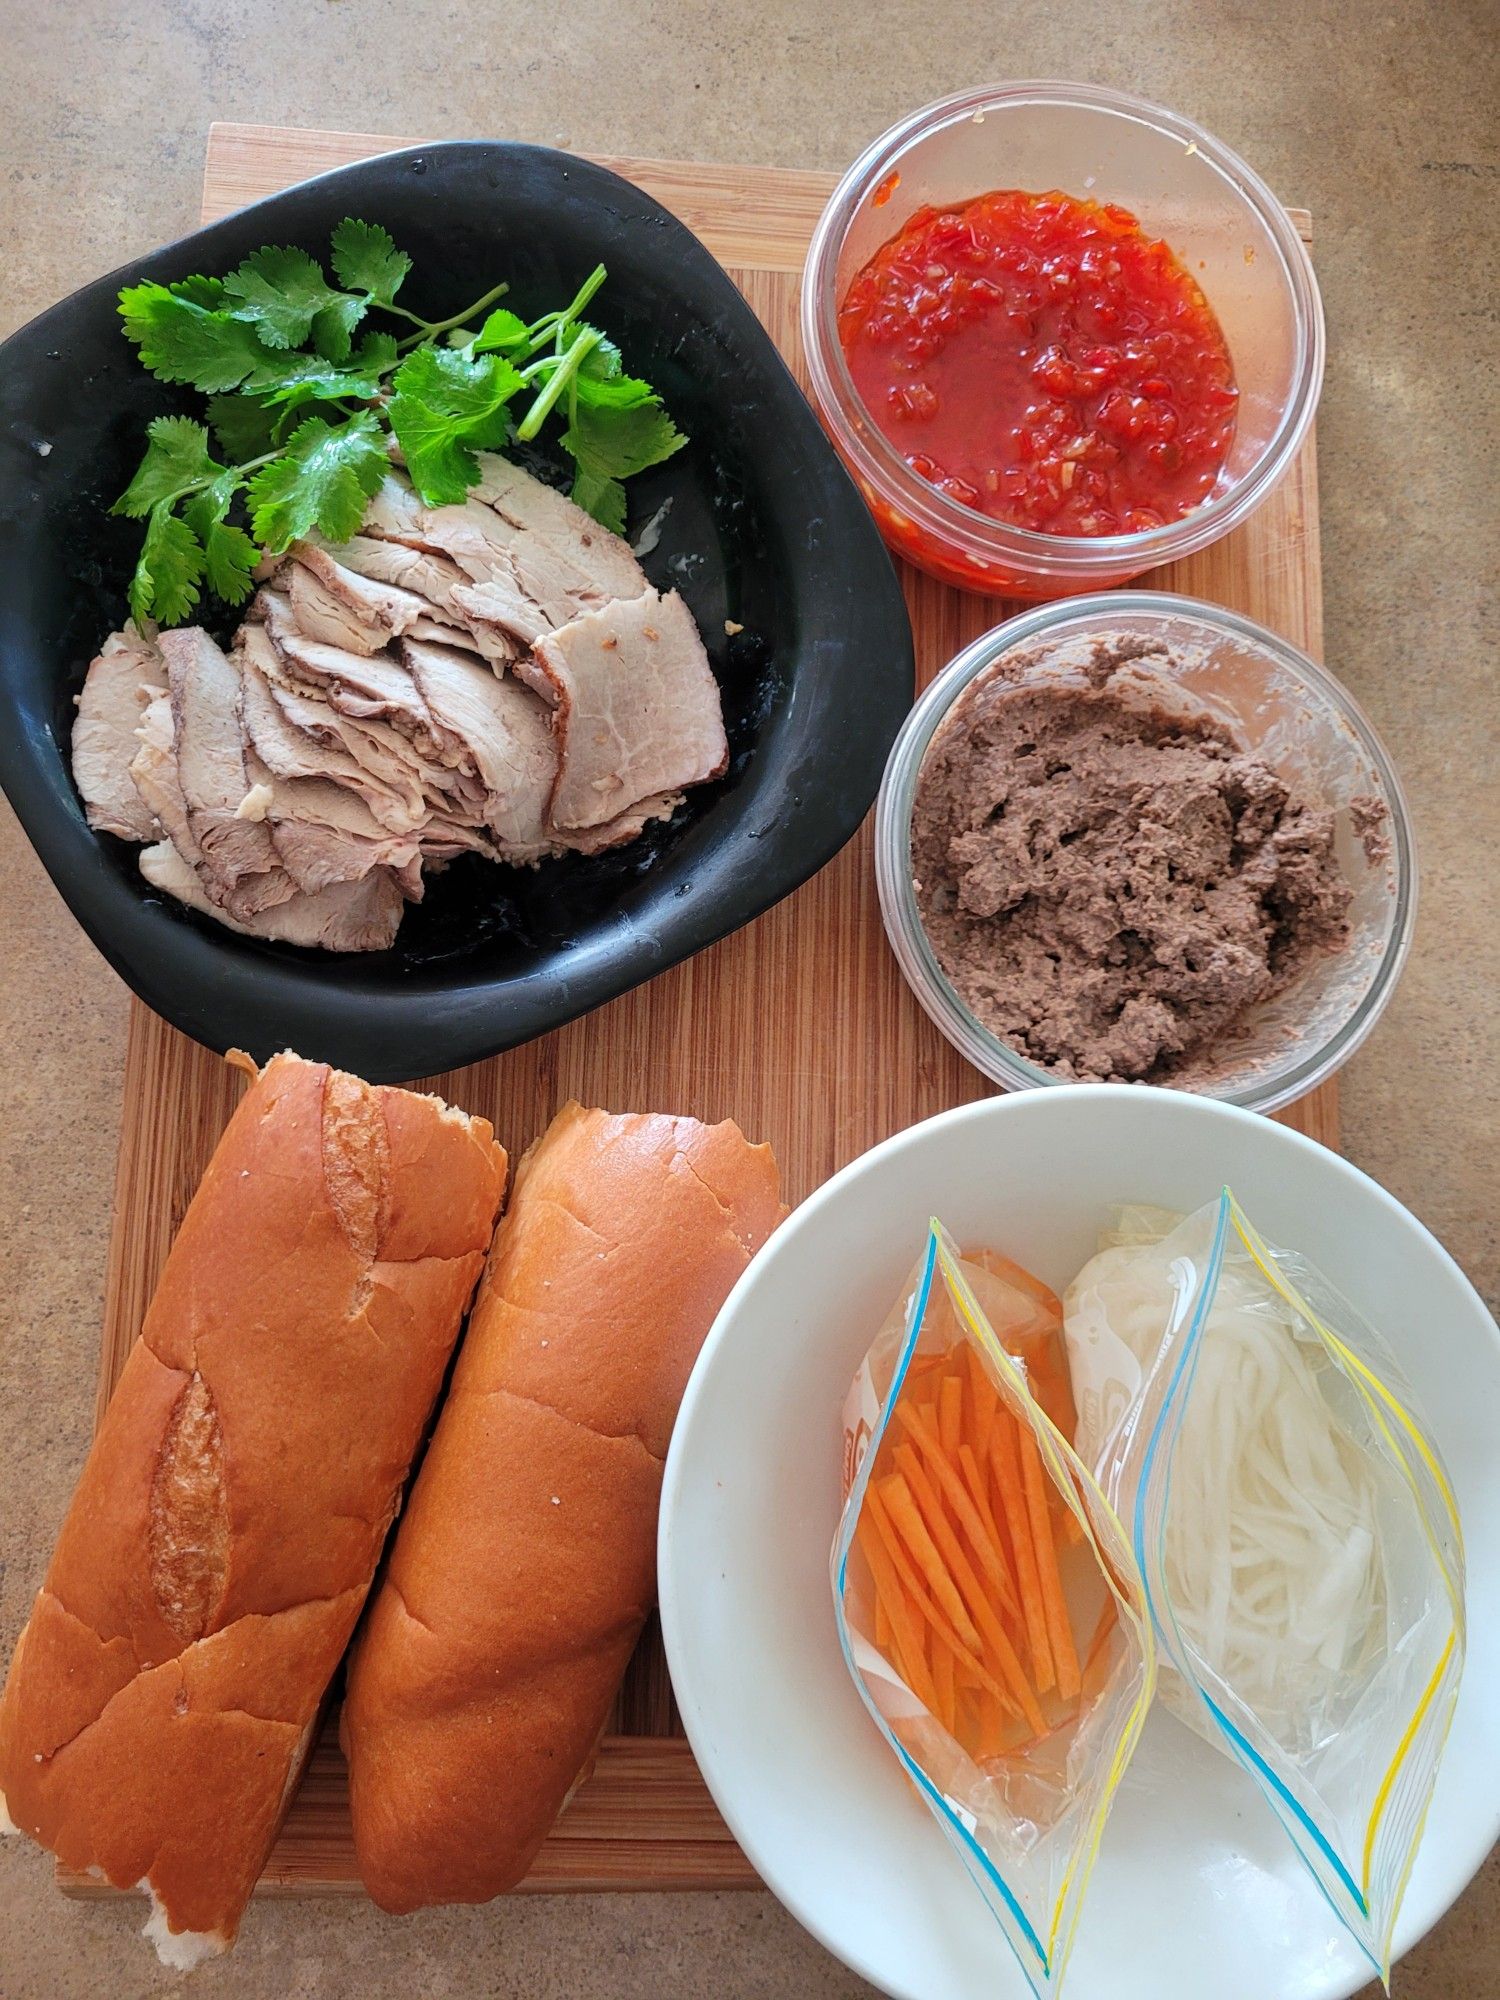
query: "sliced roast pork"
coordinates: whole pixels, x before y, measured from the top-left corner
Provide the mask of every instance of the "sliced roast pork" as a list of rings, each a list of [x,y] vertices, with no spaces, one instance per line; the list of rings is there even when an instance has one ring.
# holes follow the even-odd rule
[[[294,884],[281,867],[265,826],[240,812],[250,787],[244,764],[244,741],[239,720],[239,676],[234,665],[202,628],[186,627],[162,634],[159,643],[166,664],[174,727],[174,754],[190,832],[200,855],[199,872],[208,898],[242,921],[294,894]]]
[[[354,882],[335,884],[312,895],[294,894],[282,903],[240,919],[209,900],[199,875],[183,859],[169,840],[144,848],[139,859],[142,874],[153,887],[243,933],[257,937],[338,952],[357,952],[386,949],[394,940],[405,903],[388,870],[378,869]]]
[[[536,860],[553,848],[545,827],[546,809],[558,765],[547,706],[511,676],[499,676],[467,654],[407,638],[401,641],[402,656],[437,722],[468,745],[487,795],[482,815],[508,860],[523,862]]]
[[[109,635],[90,667],[79,696],[72,736],[72,770],[90,825],[132,841],[150,841],[157,836],[151,813],[129,776],[129,767],[136,750],[136,733],[147,701],[166,690],[166,668],[158,648],[131,625]]]
[[[364,534],[450,559],[471,581],[452,588],[451,599],[476,633],[507,633],[526,646],[585,611],[645,592],[646,580],[629,548],[558,493],[501,460],[481,454],[487,472],[474,496],[455,506],[427,507],[402,476],[391,474],[371,501],[364,522]]]
[[[598,523],[566,495],[529,474],[523,468],[492,453],[478,453],[481,478],[470,496],[490,506],[517,531],[517,544],[543,550],[555,576],[566,579],[567,594],[576,605],[637,597],[648,588],[645,574],[628,544]]]
[[[429,763],[461,763],[463,748],[438,730],[409,673],[396,656],[382,652],[364,653],[309,637],[295,613],[293,597],[263,588],[252,602],[251,615],[260,620],[291,677],[310,688],[341,713],[359,720],[380,719],[411,740],[421,757]]]
[[[596,827],[631,811],[643,800],[717,777],[727,768],[728,750],[718,689],[693,618],[677,593],[662,597],[650,589],[644,595],[580,617],[538,641],[533,658],[555,701],[560,764],[550,806],[551,825],[565,831]]]

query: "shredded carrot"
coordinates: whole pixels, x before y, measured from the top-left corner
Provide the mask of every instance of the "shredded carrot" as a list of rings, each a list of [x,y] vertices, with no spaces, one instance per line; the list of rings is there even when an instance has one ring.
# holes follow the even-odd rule
[[[1035,1437],[1028,1427],[1020,1426],[1019,1435],[1022,1474],[1049,1644],[1051,1649],[1058,1692],[1066,1701],[1079,1693],[1080,1670],[1062,1587],[1047,1498],[1047,1487]]]
[[[906,1592],[932,1632],[951,1652],[972,1658],[972,1654],[933,1602],[892,1524],[885,1502],[873,1484],[867,1491],[866,1510],[883,1542],[888,1556]],[[987,1677],[985,1683],[999,1692],[998,1685]],[[973,1639],[976,1650],[980,1643],[976,1632]]]
[[[988,1647],[1002,1676],[1032,1727],[1040,1734],[1044,1724],[1035,1691],[1027,1678],[1012,1645],[1002,1627],[983,1585],[968,1561],[911,1444],[898,1445],[894,1458],[931,1538],[945,1559],[949,1576]]]
[[[986,1481],[973,1447],[966,1441],[959,1450],[960,1471],[966,1492],[979,1514],[985,1529],[1004,1566],[1006,1603],[1004,1608],[1017,1633],[1024,1629],[1020,1611],[1020,1602],[1013,1561],[1004,1535],[991,1506]]]
[[[935,1708],[936,1692],[932,1677],[928,1670],[920,1629],[913,1617],[890,1559],[877,1533],[863,1534],[868,1515],[862,1513],[855,1536],[871,1571],[878,1603],[884,1601],[898,1652],[894,1663],[914,1694],[927,1708]]]
[[[980,1565],[1005,1607],[1014,1613],[1018,1608],[1018,1600],[1000,1544],[992,1536],[939,1438],[937,1425],[931,1413],[931,1407],[897,1405],[897,1421],[912,1436],[978,1558]]]
[[[977,1459],[982,1463],[987,1452],[989,1433],[999,1401],[998,1393],[985,1370],[984,1363],[977,1347],[966,1342],[965,1353],[968,1368],[970,1392],[967,1402],[970,1418],[968,1440]]]
[[[885,1598],[880,1596],[877,1587],[874,1621],[874,1638],[877,1649],[889,1655],[892,1647],[893,1629]]]
[[[991,1429],[990,1464],[998,1492],[997,1518],[1003,1518],[1009,1525],[1018,1586],[1034,1680],[1038,1693],[1045,1693],[1056,1684],[1047,1631],[1046,1614],[1039,1581],[1035,1549],[1028,1522],[1026,1500],[1020,1464],[1017,1421],[1006,1408],[999,1409]]]
[[[880,1493],[891,1522],[939,1606],[966,1647],[976,1654],[981,1650],[981,1640],[952,1577],[916,1505],[907,1480],[898,1472],[880,1482]]]
[[[942,1449],[951,1458],[956,1455],[963,1433],[963,1378],[951,1373],[944,1376],[940,1384],[937,1411],[937,1426]]]
[[[934,1711],[940,1721],[950,1734],[956,1734],[955,1680],[953,1655],[944,1647],[939,1646],[934,1649],[932,1664],[932,1679],[936,1697]]]

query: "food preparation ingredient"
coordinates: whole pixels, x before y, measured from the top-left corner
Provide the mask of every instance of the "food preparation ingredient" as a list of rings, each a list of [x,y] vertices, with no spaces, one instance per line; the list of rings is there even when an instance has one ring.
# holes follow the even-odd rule
[[[151,1935],[165,1963],[180,1969],[230,1944],[291,1798],[326,1691],[358,1616],[478,1275],[500,1202],[507,1162],[486,1121],[286,1054],[269,1063],[242,1100],[187,1211],[85,1466],[0,1698],[0,1815],[75,1868],[152,1896]]]
[[[1173,1445],[1171,1503],[1166,1516],[1166,1570],[1175,1618],[1185,1641],[1288,1751],[1307,1751],[1324,1735],[1343,1690],[1359,1683],[1384,1641],[1386,1602],[1378,1528],[1379,1496],[1372,1463],[1331,1415],[1326,1388],[1331,1363],[1322,1348],[1298,1336],[1296,1317],[1248,1264],[1225,1263],[1199,1340],[1191,1391]],[[1086,1374],[1098,1376],[1104,1354],[1119,1353],[1116,1372],[1147,1375],[1179,1306],[1180,1271],[1172,1250],[1175,1217],[1136,1211],[1131,1240],[1102,1249],[1079,1272],[1065,1295],[1065,1323],[1070,1350],[1091,1355]],[[1089,1405],[1082,1448],[1097,1455],[1123,1410]],[[1193,1720],[1197,1705],[1190,1695],[1176,1704]]]
[[[612,1116],[570,1105],[523,1160],[443,1409],[399,1527],[385,1579],[351,1657],[343,1722],[358,1866],[369,1893],[387,1910],[487,1900],[516,1884],[592,1763],[624,1670],[654,1600],[657,1515],[664,1457],[687,1376],[718,1306],[784,1212],[770,1149],[748,1144],[736,1127],[662,1116]]]
[[[73,737],[73,769],[91,825],[146,845],[139,865],[152,886],[250,936],[337,951],[385,949],[432,874],[466,852],[517,866],[619,846],[677,810],[687,789],[720,775],[729,759],[719,691],[694,620],[678,593],[653,590],[628,546],[554,489],[494,453],[477,453],[472,491],[460,504],[430,506],[403,472],[388,465],[345,542],[310,534],[259,567],[260,585],[227,652],[199,626],[156,632],[131,625],[108,638],[84,680]]]
[[[1078,1712],[1083,1672],[1063,1575],[1063,1556],[1077,1545],[1076,1524],[1043,1467],[1034,1431],[1012,1411],[954,1320],[950,1340],[913,1360],[867,1492],[854,1539],[872,1577],[876,1612],[892,1665],[968,1754],[980,1763],[1021,1752]],[[998,1253],[978,1252],[959,1265],[1001,1344],[1024,1367],[1031,1391],[1066,1438],[1074,1428],[1059,1300],[1029,1273]],[[940,1343],[952,1309],[939,1297],[927,1333]],[[1113,1610],[1107,1605],[1087,1654],[1109,1630]]]
[[[112,511],[147,523],[128,598],[134,621],[173,625],[187,617],[205,589],[233,606],[250,596],[257,561],[317,532],[339,542],[353,536],[397,449],[422,500],[435,508],[460,504],[481,479],[479,453],[535,439],[549,420],[561,425],[555,441],[572,464],[572,499],[615,535],[626,525],[623,480],[668,457],[685,442],[648,383],[626,373],[620,349],[582,315],[606,279],[597,266],[567,305],[528,322],[496,302],[509,288],[501,282],[464,310],[430,321],[397,299],[412,265],[380,225],[348,217],[333,231],[331,284],[322,264],[300,247],[264,246],[225,276],[137,284],[119,294],[123,329],[154,376],[208,395],[207,423],[179,414],[150,423],[145,458]],[[399,323],[399,331],[365,326],[370,314]]]
[[[1290,984],[1321,956],[1346,945],[1352,890],[1334,851],[1334,814],[1248,749],[1230,727],[1169,680],[1172,653],[1160,642],[1121,637],[1094,641],[1080,671],[1063,677],[1045,652],[1011,654],[973,682],[938,728],[918,775],[911,825],[912,870],[920,919],[943,971],[975,1019],[1028,1060],[1070,1079],[1190,1081],[1192,1064],[1232,1037],[1246,1009]]]
[[[830,1564],[836,1632],[849,1672],[874,1724],[933,1815],[1016,1958],[1030,1994],[1049,2000],[1061,1986],[1087,1885],[1113,1797],[1136,1744],[1154,1688],[1155,1650],[1141,1572],[1116,1514],[1070,1444],[1075,1419],[1057,1297],[1023,1266],[988,1250],[963,1256],[937,1222],[931,1223],[924,1255],[873,1338],[843,1403],[844,1498]]]
[[[1096,536],[1141,532],[1179,519],[1210,495],[1234,434],[1238,397],[1230,355],[1211,305],[1166,243],[1150,238],[1125,208],[1061,194],[1004,190],[946,209],[922,208],[856,275],[838,310],[840,335],[854,382],[872,419],[917,474],[961,504],[1019,528],[1059,535]]]

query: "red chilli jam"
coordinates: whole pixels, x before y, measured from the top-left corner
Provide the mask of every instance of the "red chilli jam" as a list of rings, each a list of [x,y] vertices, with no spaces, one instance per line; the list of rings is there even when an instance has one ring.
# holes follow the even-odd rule
[[[918,475],[954,499],[1003,523],[1051,535],[1087,537],[1138,532],[1178,520],[1209,496],[1234,434],[1238,391],[1224,335],[1203,294],[1165,243],[1147,237],[1128,210],[1058,194],[998,190],[954,210],[919,210],[856,276],[839,310],[839,331],[855,386],[875,423]]]

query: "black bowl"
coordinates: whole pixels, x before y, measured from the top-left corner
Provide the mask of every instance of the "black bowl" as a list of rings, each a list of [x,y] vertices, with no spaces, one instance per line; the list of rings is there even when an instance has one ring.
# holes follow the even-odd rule
[[[569,155],[524,145],[463,141],[387,155],[310,181],[204,229],[84,288],[9,339],[0,363],[0,782],[61,894],[104,956],[149,1005],[211,1048],[242,1047],[261,1057],[285,1045],[386,1081],[458,1066],[545,1032],[636,985],[751,920],[826,863],[861,823],[914,690],[911,632],[897,579],[869,515],[785,365],[731,279],[683,224],[627,180]],[[433,317],[455,311],[503,276],[513,288],[505,303],[532,317],[567,299],[598,261],[610,277],[590,312],[663,396],[691,445],[629,486],[632,535],[670,498],[657,547],[642,559],[653,583],[680,589],[697,619],[722,689],[732,753],[727,777],[694,793],[673,820],[607,857],[570,857],[527,872],[465,859],[434,880],[388,952],[343,957],[245,939],[154,894],[137,872],[137,849],[88,828],[67,766],[73,699],[100,640],[119,623],[141,527],[105,513],[134,470],[148,419],[168,409],[200,413],[201,401],[148,378],[119,329],[115,295],[123,283],[226,271],[263,242],[292,242],[326,259],[329,232],[345,214],[381,221],[415,260],[404,298]]]

